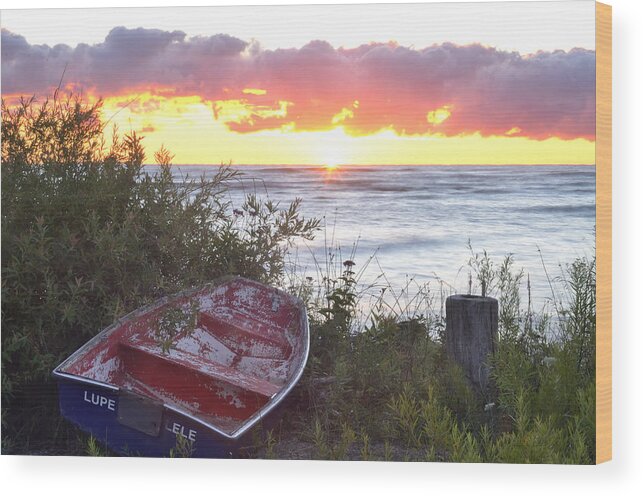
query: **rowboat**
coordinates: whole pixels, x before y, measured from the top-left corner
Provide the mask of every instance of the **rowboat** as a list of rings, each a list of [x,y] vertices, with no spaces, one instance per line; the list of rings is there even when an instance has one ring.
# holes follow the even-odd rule
[[[52,372],[58,383],[60,410],[63,416],[119,454],[153,456],[235,457],[248,440],[251,428],[277,415],[276,410],[301,377],[308,355],[310,341],[307,314],[301,300],[280,290],[240,277],[232,277],[221,281],[164,298],[124,317],[105,329],[70,356]]]

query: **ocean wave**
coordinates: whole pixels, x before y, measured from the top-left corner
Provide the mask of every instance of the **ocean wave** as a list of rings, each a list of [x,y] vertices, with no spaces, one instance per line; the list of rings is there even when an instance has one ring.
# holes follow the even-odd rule
[[[574,205],[568,204],[566,205],[535,205],[518,208],[519,211],[532,213],[555,214],[595,215],[595,205]]]
[[[595,168],[591,167],[591,168],[585,166],[578,166],[581,170],[575,168],[572,170],[561,170],[544,172],[547,176],[554,177],[568,177],[572,176],[581,177],[595,177]],[[591,170],[584,170],[585,168],[589,168]]]
[[[519,193],[519,191],[508,189],[510,188],[503,188],[484,187],[480,188],[475,188],[471,189],[471,193],[475,194],[498,195],[505,195]]]

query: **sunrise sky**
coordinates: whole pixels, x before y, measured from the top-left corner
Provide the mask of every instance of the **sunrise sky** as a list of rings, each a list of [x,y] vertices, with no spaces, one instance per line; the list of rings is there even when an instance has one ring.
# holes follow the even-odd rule
[[[2,12],[2,96],[10,100],[19,95],[47,95],[62,79],[65,88],[81,91],[90,99],[104,98],[104,118],[118,125],[121,131],[134,130],[144,135],[149,157],[162,143],[176,154],[175,163],[292,164],[594,164],[595,106],[594,2],[582,0],[569,2],[481,4],[420,4],[408,5],[52,10]]]

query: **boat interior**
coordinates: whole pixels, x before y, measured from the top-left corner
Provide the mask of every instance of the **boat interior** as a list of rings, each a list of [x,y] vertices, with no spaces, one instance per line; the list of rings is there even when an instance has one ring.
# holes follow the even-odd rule
[[[173,407],[200,419],[231,436],[259,412],[268,402],[291,384],[304,364],[308,335],[305,313],[299,300],[287,294],[241,278],[237,278],[224,284],[174,298],[125,318],[96,337],[65,363],[59,371],[116,386],[122,391]]]

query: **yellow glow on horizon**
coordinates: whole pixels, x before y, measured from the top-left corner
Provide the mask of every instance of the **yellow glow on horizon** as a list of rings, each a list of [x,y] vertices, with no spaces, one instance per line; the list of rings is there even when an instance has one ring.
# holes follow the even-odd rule
[[[441,135],[401,136],[389,128],[368,136],[356,136],[347,134],[339,121],[330,131],[298,132],[288,123],[280,128],[249,133],[232,132],[225,122],[242,122],[256,114],[262,117],[286,115],[289,102],[279,102],[279,108],[255,107],[242,100],[228,100],[217,103],[218,120],[212,104],[198,97],[159,97],[144,93],[133,105],[124,108],[125,97],[107,98],[104,103],[103,118],[117,124],[121,133],[133,130],[145,136],[143,143],[147,152],[147,159],[151,162],[154,152],[164,145],[175,154],[175,164],[215,164],[231,162],[235,164],[282,164],[286,165],[313,164],[330,167],[352,164],[376,165],[397,164],[409,165],[502,164],[595,164],[595,143],[584,139],[564,140],[553,138],[539,141],[520,136],[483,137],[477,134],[462,136],[446,137]],[[437,112],[435,118],[445,115]]]

